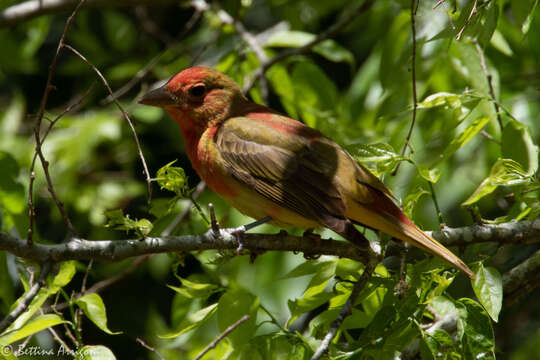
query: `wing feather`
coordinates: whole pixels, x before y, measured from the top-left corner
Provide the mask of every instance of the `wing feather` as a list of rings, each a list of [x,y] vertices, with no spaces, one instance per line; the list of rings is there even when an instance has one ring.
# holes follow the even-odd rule
[[[343,218],[345,207],[340,192],[333,180],[337,161],[332,161],[332,157],[336,157],[337,148],[314,139],[308,140],[299,136],[291,136],[289,141],[279,131],[268,126],[262,128],[260,123],[255,125],[253,120],[245,118],[233,118],[225,122],[215,136],[215,143],[229,171],[236,180],[249,186],[262,195],[274,202],[298,213],[309,219],[324,222],[324,218],[329,216]],[[269,138],[278,140],[271,144],[265,140]],[[321,139],[327,140],[321,134]]]

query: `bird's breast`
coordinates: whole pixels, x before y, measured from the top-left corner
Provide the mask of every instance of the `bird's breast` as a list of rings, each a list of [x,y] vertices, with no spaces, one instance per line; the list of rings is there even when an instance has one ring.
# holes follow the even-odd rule
[[[209,128],[202,134],[192,155],[188,153],[193,167],[201,178],[204,180],[209,188],[218,194],[224,197],[236,197],[238,193],[234,186],[233,179],[228,175],[223,162],[214,141],[214,136],[219,126],[214,126]]]

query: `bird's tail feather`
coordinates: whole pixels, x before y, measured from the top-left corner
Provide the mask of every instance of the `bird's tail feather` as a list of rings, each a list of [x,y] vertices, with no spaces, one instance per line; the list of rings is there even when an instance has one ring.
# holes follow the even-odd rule
[[[354,202],[355,207],[347,212],[347,217],[353,221],[384,232],[396,238],[409,243],[414,246],[432,253],[439,256],[463,272],[473,280],[475,275],[464,262],[437,241],[414,225],[400,209],[388,199],[386,198],[375,206],[371,205],[370,207],[377,207],[377,209],[371,209],[359,203]],[[384,204],[384,206],[379,205]]]

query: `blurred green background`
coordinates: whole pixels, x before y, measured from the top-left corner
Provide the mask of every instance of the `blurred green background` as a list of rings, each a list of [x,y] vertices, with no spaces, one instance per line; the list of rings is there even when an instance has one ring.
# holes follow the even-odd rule
[[[425,176],[435,179],[434,186],[445,224],[451,227],[468,226],[475,221],[461,204],[471,196],[499,158],[512,152],[513,143],[504,144],[493,106],[488,100],[489,88],[475,41],[484,54],[497,100],[516,120],[501,111],[504,125],[520,133],[518,122],[526,126],[533,142],[540,143],[540,16],[533,0],[499,1],[479,1],[479,13],[465,29],[460,42],[455,39],[474,2],[448,1],[435,8],[436,1],[419,1],[416,16],[416,85],[420,105],[411,144],[413,161],[425,170],[423,178],[415,165],[403,161],[396,177],[389,174],[396,164],[394,155],[385,156],[382,162],[366,162],[409,207],[415,223],[425,229],[438,229],[439,222],[431,196],[420,193],[431,191]],[[371,157],[360,144],[388,143],[395,154],[401,151],[412,117],[410,2],[404,0],[378,1],[332,39],[305,54],[293,56],[273,66],[266,74],[269,82],[269,106],[317,128],[364,160]],[[165,6],[100,6],[81,9],[65,39],[101,71],[114,91],[122,87],[152,60],[154,66],[119,99],[134,122],[151,174],[171,161],[185,170],[191,188],[199,182],[186,157],[182,138],[175,123],[159,109],[137,105],[137,99],[154,84],[193,64],[217,67],[242,84],[260,62],[231,25],[222,23],[215,8],[199,13],[186,2],[173,2]],[[108,93],[89,66],[68,51],[62,51],[53,81],[54,87],[46,107],[45,126],[71,104],[79,103],[74,110],[60,118],[42,146],[56,188],[80,237],[91,239],[123,239],[131,235],[106,227],[106,211],[120,208],[133,219],[147,218],[155,222],[153,234],[159,234],[190,201],[184,200],[173,203],[174,211],[167,214],[172,194],[155,186],[152,204],[148,205],[145,180],[133,137],[119,110],[107,100]],[[104,344],[120,359],[146,359],[155,356],[134,341],[139,336],[166,358],[193,356],[219,333],[215,320],[194,331],[169,341],[155,336],[178,330],[178,324],[204,305],[200,299],[190,301],[165,285],[181,286],[176,276],[248,289],[282,324],[290,317],[288,301],[300,297],[311,278],[282,278],[305,259],[290,253],[265,253],[250,264],[248,256],[225,258],[213,251],[184,255],[154,255],[131,274],[100,293],[106,305],[109,328],[124,334],[109,337],[85,318],[82,335],[85,344]],[[7,175],[0,183],[1,227],[25,237],[28,224],[26,204],[30,162],[34,153],[33,128],[50,66],[69,11],[59,11],[0,28],[0,164]],[[220,7],[243,23],[265,48],[268,56],[305,44],[351,11],[358,1],[245,0],[220,2]],[[538,289],[512,307],[505,308],[498,323],[494,325],[497,351],[502,359],[540,359],[540,306]],[[475,203],[483,219],[507,221],[539,215],[537,190],[516,197],[516,187],[501,186]],[[36,165],[36,241],[55,244],[64,240],[68,234],[48,193],[40,164]],[[489,262],[503,272],[526,258],[538,245],[498,248],[494,245],[468,248],[463,255],[467,261],[496,254]],[[2,289],[0,314],[5,314],[13,301],[23,291],[15,270],[21,266],[11,255],[0,254],[10,272],[0,276]],[[204,208],[212,201],[222,226],[237,226],[250,221],[206,189],[197,202]],[[134,260],[115,263],[94,263],[88,281],[90,285],[126,270]],[[194,209],[174,234],[199,234],[209,227]],[[450,288],[455,297],[471,294],[463,277]],[[86,263],[82,263],[66,294],[79,290]],[[260,82],[248,93],[256,102],[262,102]],[[52,343],[47,332],[33,340],[41,344]],[[1,0],[0,10],[17,2]],[[270,225],[256,231],[277,232]],[[256,330],[263,333],[272,325],[265,324]],[[220,347],[207,358],[219,358]],[[527,148],[515,156],[526,158]],[[521,162],[525,173],[529,163]],[[300,230],[286,229],[300,235]]]

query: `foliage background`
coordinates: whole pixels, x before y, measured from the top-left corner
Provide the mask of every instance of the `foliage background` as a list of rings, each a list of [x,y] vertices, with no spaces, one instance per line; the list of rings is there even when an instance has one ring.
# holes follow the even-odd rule
[[[419,0],[416,12],[416,85],[420,105],[412,138],[412,159],[426,169],[424,178],[413,164],[402,162],[396,177],[390,175],[398,156],[358,145],[384,142],[400,153],[410,125],[412,110],[410,1],[379,1],[329,41],[302,55],[294,55],[267,71],[270,88],[268,105],[319,129],[363,160],[375,157],[378,162],[367,162],[408,206],[415,222],[424,229],[438,229],[439,221],[431,196],[421,196],[416,202],[413,195],[431,191],[426,176],[432,179],[445,225],[452,227],[470,225],[475,221],[462,205],[489,174],[497,159],[513,153],[527,175],[516,187],[501,186],[475,203],[482,218],[502,221],[539,216],[538,194],[534,190],[538,159],[532,145],[519,152],[520,135],[540,143],[540,17],[534,0],[447,1],[436,7],[434,1]],[[222,23],[216,10],[205,10],[191,28],[185,28],[196,12],[187,2],[160,6],[140,6],[82,8],[65,40],[101,70],[114,90],[120,88],[159,53],[158,61],[140,82],[119,99],[134,119],[151,174],[173,160],[186,171],[190,187],[197,186],[198,178],[188,163],[182,139],[174,123],[160,110],[137,105],[137,98],[155,82],[195,63],[218,67],[240,83],[258,67],[258,59],[231,25]],[[167,211],[172,193],[154,186],[154,200],[147,205],[145,181],[133,138],[119,111],[105,100],[107,92],[87,64],[66,51],[61,55],[45,117],[52,120],[71,103],[81,101],[77,109],[59,119],[43,146],[56,189],[79,235],[89,239],[122,239],[127,234],[106,227],[106,211],[120,208],[133,219],[147,218],[155,222],[153,232],[158,235],[175,216]],[[181,286],[178,277],[240,289],[237,296],[256,297],[283,325],[291,314],[287,301],[302,297],[311,277],[283,278],[289,271],[306,260],[300,255],[288,253],[264,253],[251,264],[247,255],[221,261],[215,251],[179,256],[160,254],[151,257],[125,278],[100,293],[106,306],[109,328],[124,334],[109,336],[84,317],[82,337],[84,344],[104,344],[120,359],[146,359],[156,355],[135,343],[139,336],[167,358],[195,355],[220,332],[215,318],[193,332],[168,341],[155,335],[176,331],[189,314],[223,294],[224,288],[212,288],[210,298],[189,299],[165,285]],[[34,151],[32,132],[48,71],[69,11],[42,16],[0,29],[0,188],[1,229],[25,236],[28,225],[26,203],[30,164]],[[288,47],[298,47],[324,31],[355,6],[357,1],[246,0],[220,2],[219,6],[244,24],[272,56]],[[538,288],[512,306],[505,307],[494,326],[497,352],[504,358],[530,359],[540,346]],[[67,234],[38,165],[36,172],[36,242],[61,243]],[[502,247],[492,244],[465,248],[461,255],[467,263],[483,259],[502,273],[521,262],[539,246]],[[28,277],[21,262],[3,252],[0,256],[0,314],[6,314],[14,300],[24,291],[18,276]],[[237,226],[250,221],[206,189],[198,201],[202,205],[213,202],[222,226]],[[501,122],[517,133],[501,146],[502,133],[490,97],[489,87],[474,40],[482,49],[498,103],[516,119],[501,111]],[[89,285],[127,270],[133,259],[115,263],[94,263],[88,277]],[[194,209],[176,234],[196,234],[207,230],[207,225]],[[452,297],[473,296],[469,284],[459,275],[448,290]],[[75,277],[64,290],[67,295],[80,289],[87,263],[79,261]],[[50,334],[43,332],[33,338],[32,343],[53,347]],[[225,342],[207,356],[219,358],[229,347]],[[256,101],[262,101],[260,83],[249,94]],[[276,330],[270,323],[257,328],[257,335]],[[476,2],[479,12],[465,25],[465,20]],[[176,213],[190,204],[183,199],[173,206]],[[5,9],[16,2],[3,0],[0,7]],[[260,231],[276,232],[268,225]],[[528,127],[523,132],[516,121]],[[455,38],[464,26],[460,41]],[[439,93],[435,101],[427,96]]]

